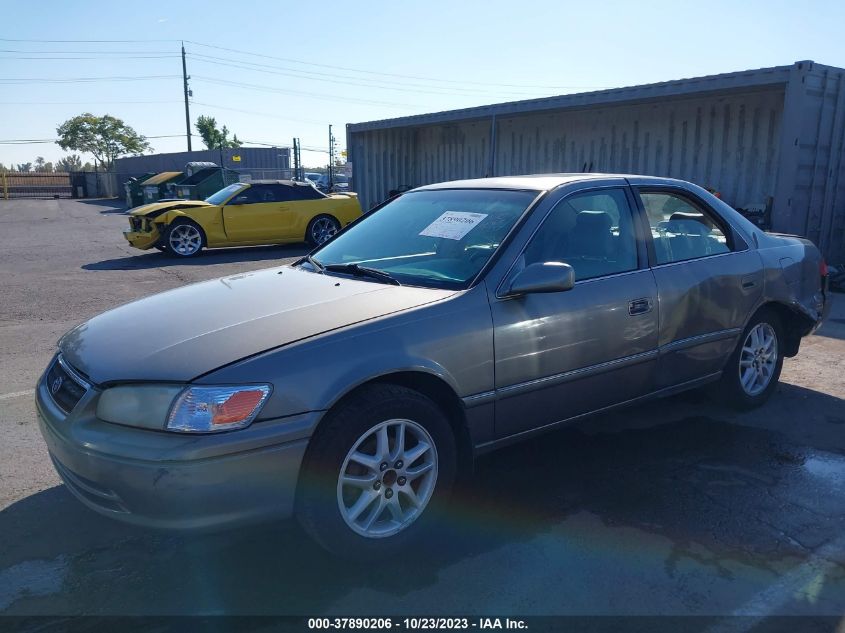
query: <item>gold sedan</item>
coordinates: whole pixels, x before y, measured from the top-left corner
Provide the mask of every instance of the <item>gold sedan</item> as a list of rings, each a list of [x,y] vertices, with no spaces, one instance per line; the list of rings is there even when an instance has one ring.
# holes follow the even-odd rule
[[[138,207],[129,214],[130,230],[123,233],[131,246],[144,250],[154,248],[182,257],[196,256],[203,248],[307,242],[315,246],[324,243],[342,228],[362,215],[356,193],[324,195],[309,184],[292,181],[257,181],[250,183],[237,183],[220,190],[203,201],[181,200],[167,200]]]

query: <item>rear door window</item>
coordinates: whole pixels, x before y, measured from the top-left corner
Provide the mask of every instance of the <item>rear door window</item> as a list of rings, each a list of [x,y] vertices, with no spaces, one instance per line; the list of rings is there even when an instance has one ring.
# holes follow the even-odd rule
[[[685,196],[671,192],[647,191],[640,191],[640,196],[648,218],[657,264],[664,264],[688,260],[730,252],[732,249],[727,231],[720,219],[702,205]]]

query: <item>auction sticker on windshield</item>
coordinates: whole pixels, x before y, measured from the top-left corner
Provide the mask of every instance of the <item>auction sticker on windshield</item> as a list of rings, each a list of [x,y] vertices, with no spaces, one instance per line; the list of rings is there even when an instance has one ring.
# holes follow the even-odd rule
[[[471,230],[488,216],[485,214],[467,212],[447,211],[418,234],[424,236],[439,237],[454,240],[460,240]]]

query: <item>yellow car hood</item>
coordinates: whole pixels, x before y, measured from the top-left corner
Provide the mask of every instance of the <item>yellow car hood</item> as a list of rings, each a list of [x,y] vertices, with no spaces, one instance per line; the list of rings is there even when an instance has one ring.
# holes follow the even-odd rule
[[[133,210],[128,214],[131,216],[147,216],[152,215],[155,217],[165,211],[174,209],[195,207],[208,206],[212,206],[207,201],[191,200],[169,200],[143,205]]]

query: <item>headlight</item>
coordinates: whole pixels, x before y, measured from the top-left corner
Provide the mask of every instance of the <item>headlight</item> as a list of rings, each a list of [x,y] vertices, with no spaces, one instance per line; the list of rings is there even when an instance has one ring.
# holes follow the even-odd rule
[[[158,430],[164,430],[168,414],[175,398],[186,387],[183,385],[121,385],[104,390],[98,401],[96,414],[99,419],[118,424]]]
[[[257,415],[272,390],[269,385],[215,386],[211,387],[193,386],[184,390],[175,401],[168,417],[166,428],[175,431],[204,433],[243,428],[249,425]]]
[[[270,385],[209,386],[159,385],[122,385],[107,389],[100,396],[97,407],[97,417],[107,422],[149,429],[194,433],[208,433],[243,428],[249,425],[256,417],[271,391]]]

